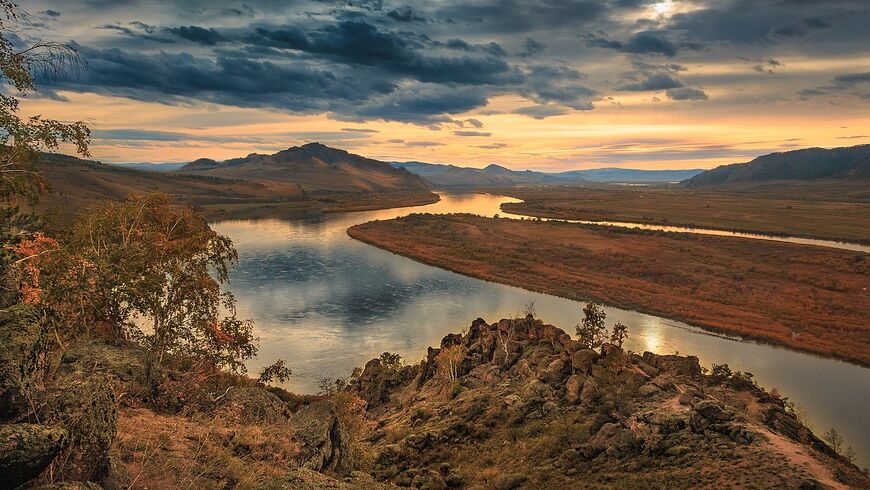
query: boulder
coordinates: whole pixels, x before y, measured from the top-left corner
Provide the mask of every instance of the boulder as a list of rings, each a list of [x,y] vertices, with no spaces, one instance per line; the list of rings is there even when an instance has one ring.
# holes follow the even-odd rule
[[[659,355],[649,352],[643,352],[643,361],[661,371],[667,371],[673,374],[677,375],[696,376],[701,374],[699,359],[694,356],[664,355]]]
[[[594,403],[600,396],[597,385],[591,378],[588,378],[584,381],[580,397],[580,401],[582,405],[590,406],[594,404]]]
[[[582,349],[575,352],[572,357],[571,365],[572,369],[575,374],[586,374],[590,373],[595,362],[600,356],[594,349]]]
[[[725,408],[722,404],[715,400],[710,399],[700,401],[693,406],[693,410],[700,415],[714,423],[718,423],[730,421],[732,418],[732,413]]]
[[[426,360],[423,364],[422,373],[417,377],[420,366],[402,366],[398,368],[388,368],[382,365],[379,359],[373,359],[368,362],[359,377],[354,381],[352,388],[360,398],[367,402],[369,408],[377,407],[387,401],[390,391],[396,387],[409,383],[416,377],[419,387],[433,376],[437,370],[435,359],[441,349],[430,349]],[[444,342],[450,343],[456,341],[445,338]]]
[[[287,421],[291,415],[287,404],[271,392],[260,386],[243,386],[231,388],[220,401],[217,411],[232,418],[249,424],[264,423],[278,423]]]
[[[582,390],[586,377],[578,374],[574,374],[568,378],[565,386],[566,392],[566,401],[571,404],[576,404],[580,402]]]
[[[67,441],[67,432],[61,428],[35,424],[8,424],[0,426],[0,488],[15,488],[37,477],[54,459],[64,447]]]
[[[299,445],[298,459],[303,467],[324,473],[342,476],[348,475],[353,470],[353,459],[350,437],[338,416],[335,405],[329,400],[312,403],[292,416],[289,422],[292,429],[292,440]]]

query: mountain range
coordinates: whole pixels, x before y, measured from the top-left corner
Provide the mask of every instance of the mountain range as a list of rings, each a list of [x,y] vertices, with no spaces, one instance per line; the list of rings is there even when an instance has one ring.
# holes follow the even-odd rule
[[[411,162],[391,162],[394,167],[403,168],[424,178],[438,187],[473,187],[527,185],[555,185],[574,184],[586,182],[678,182],[702,173],[703,169],[679,170],[652,170],[609,168],[578,170],[554,173],[527,170],[521,171],[512,170],[496,164],[492,164],[482,169],[464,167],[448,164],[436,164],[413,161]]]
[[[738,163],[720,166],[697,175],[682,182],[684,186],[694,188],[700,187],[736,185],[775,181],[815,181],[827,179],[845,181],[866,180],[870,179],[870,145],[860,145],[830,149],[812,148],[767,154],[756,158],[746,163]]]

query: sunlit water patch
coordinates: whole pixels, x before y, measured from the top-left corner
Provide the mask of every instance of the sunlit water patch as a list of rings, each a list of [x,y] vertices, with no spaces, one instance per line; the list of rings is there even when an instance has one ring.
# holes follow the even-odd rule
[[[416,212],[442,213],[465,212],[488,216],[500,213],[499,205],[516,199],[481,194],[443,195],[440,202],[427,206],[355,213],[323,215],[303,220],[254,220],[213,222],[213,228],[234,240],[240,254],[239,266],[231,273],[231,288],[237,297],[240,316],[254,319],[260,341],[260,355],[248,365],[252,373],[279,357],[286,360],[294,374],[285,387],[298,392],[317,392],[320,378],[346,377],[354,368],[385,351],[398,353],[411,362],[424,358],[427,347],[437,345],[446,333],[458,331],[479,316],[490,322],[517,314],[527,302],[534,301],[539,317],[572,333],[581,313],[582,303],[470,278],[412,261],[348,238],[345,230],[352,225],[378,219],[388,219]],[[868,464],[870,420],[865,407],[870,406],[870,369],[772,346],[715,335],[677,321],[615,308],[606,308],[609,324],[619,321],[631,326],[627,349],[699,355],[703,365],[726,362],[734,368],[754,373],[760,384],[786,394],[810,415],[810,422],[818,433],[835,426]]]

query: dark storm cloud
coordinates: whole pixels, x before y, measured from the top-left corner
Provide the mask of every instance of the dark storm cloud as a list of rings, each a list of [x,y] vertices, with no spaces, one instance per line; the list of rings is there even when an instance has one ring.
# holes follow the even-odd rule
[[[394,9],[388,12],[386,16],[398,22],[402,22],[409,23],[418,22],[425,23],[427,19],[416,14],[413,9],[409,7],[398,9]]]
[[[167,28],[166,32],[173,34],[183,39],[205,45],[213,46],[226,40],[219,32],[212,28],[207,29],[197,26],[179,26],[181,27]]]
[[[843,84],[849,85],[864,82],[870,82],[870,72],[865,72],[861,73],[850,73],[838,75],[834,77],[834,81]]]
[[[271,47],[295,50],[327,57],[341,63],[374,67],[397,75],[408,76],[422,82],[477,84],[500,84],[516,82],[520,74],[505,61],[495,56],[439,56],[426,51],[433,44],[430,39],[424,36],[405,31],[395,31],[383,30],[364,21],[354,20],[328,25],[309,33],[295,27],[283,27],[274,29],[258,28],[255,35],[246,40],[253,44],[264,44]],[[466,43],[460,47],[455,43],[451,46],[448,41],[448,47],[471,50],[472,46]],[[502,49],[494,44],[493,51]]]
[[[775,28],[772,32],[777,35],[787,37],[803,36],[808,34],[811,30],[820,29],[827,29],[831,27],[831,24],[817,17],[809,18],[798,24],[777,28]]]
[[[546,45],[530,37],[527,37],[524,44],[524,49],[519,55],[523,57],[530,57],[535,55],[539,53],[545,49]]]
[[[539,119],[594,107],[592,103],[618,91],[666,91],[669,100],[706,100],[706,92],[688,85],[735,89],[738,82],[734,75],[699,75],[697,69],[743,56],[753,87],[739,87],[740,96],[747,100],[788,80],[806,88],[800,97],[811,97],[811,89],[827,96],[866,97],[862,66],[817,76],[790,73],[775,59],[799,54],[805,59],[868,53],[866,27],[870,21],[870,9],[865,0],[697,0],[686,13],[659,15],[649,8],[655,0],[440,0],[432,3],[413,0],[165,0],[33,0],[33,11],[55,18],[49,35],[60,41],[77,40],[91,67],[83,75],[49,82],[47,96],[60,89],[102,93],[173,104],[207,102],[309,113],[328,113],[330,118],[359,122],[376,118],[433,126],[446,123],[463,127],[462,112],[483,108],[494,96],[521,96],[535,103],[515,112]],[[783,75],[760,78],[753,70],[769,73],[774,69]],[[103,26],[88,33],[80,26]]]
[[[174,54],[163,52],[152,54],[131,53],[118,49],[100,50],[78,45],[79,50],[89,63],[89,69],[79,77],[69,76],[46,80],[45,84],[49,87],[125,96],[142,100],[176,104],[190,98],[245,107],[274,107],[304,112],[329,110],[332,105],[340,108],[342,104],[364,101],[374,94],[390,92],[393,88],[390,84],[375,80],[346,79],[331,72],[303,65],[283,66],[272,63],[222,57],[214,60],[196,57],[186,53]]]
[[[660,55],[673,58],[680,50],[701,50],[701,44],[681,41],[672,41],[667,33],[652,31],[636,32],[625,42],[608,39],[599,34],[586,35],[586,46],[613,49],[627,53],[647,55]]]
[[[50,17],[60,17],[61,13],[58,11],[50,9],[42,11],[39,13]]]
[[[536,119],[544,119],[548,117],[563,115],[568,113],[567,110],[561,107],[549,105],[540,105],[536,106],[532,106],[522,107],[516,110],[515,113],[527,116]]]
[[[619,86],[616,90],[625,91],[658,91],[667,89],[671,89],[683,87],[683,83],[669,75],[665,73],[654,73],[647,76],[640,81]]]
[[[667,98],[674,100],[708,100],[707,94],[702,90],[689,87],[683,87],[667,90],[666,92]]]

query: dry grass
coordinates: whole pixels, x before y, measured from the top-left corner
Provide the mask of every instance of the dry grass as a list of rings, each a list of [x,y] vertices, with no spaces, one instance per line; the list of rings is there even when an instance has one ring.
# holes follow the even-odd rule
[[[866,301],[870,283],[870,256],[863,253],[801,245],[736,238],[651,232],[561,223],[482,218],[468,215],[413,215],[402,219],[373,222],[353,227],[347,232],[353,237],[416,260],[475,277],[574,299],[588,299],[677,319],[719,331],[745,336],[866,365],[870,364],[870,302]]]
[[[526,202],[505,204],[501,207],[508,212],[533,216],[566,219],[625,221],[700,227],[728,230],[749,231],[870,243],[870,192],[867,185],[851,185],[843,184],[820,186],[791,184],[791,186],[769,186],[731,191],[693,190],[669,186],[631,187],[622,186],[538,187],[503,189],[501,193],[522,199]]]
[[[191,418],[158,414],[146,409],[125,409],[119,414],[118,431],[110,455],[124,465],[129,476],[126,485],[130,488],[185,488],[208,489],[233,488],[246,489],[261,488],[272,479],[284,476],[296,448],[291,445],[289,436],[283,426],[257,425],[243,425],[209,417]]]

